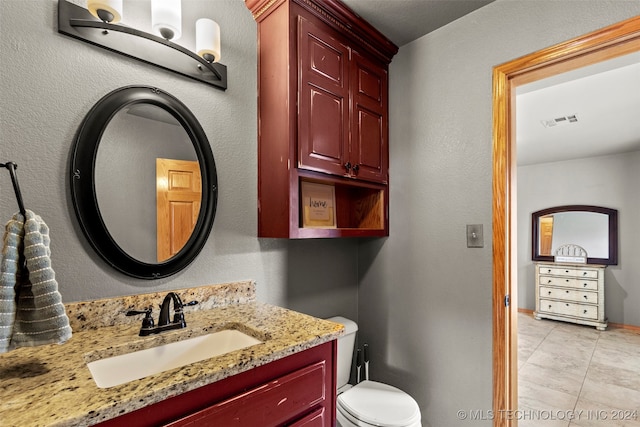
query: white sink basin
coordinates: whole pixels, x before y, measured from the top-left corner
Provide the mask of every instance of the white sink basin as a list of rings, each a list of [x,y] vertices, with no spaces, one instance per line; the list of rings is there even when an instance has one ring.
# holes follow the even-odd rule
[[[108,388],[169,370],[173,369],[261,343],[262,341],[234,329],[229,329],[181,341],[166,344],[151,348],[93,361],[87,364],[95,382],[99,388]]]

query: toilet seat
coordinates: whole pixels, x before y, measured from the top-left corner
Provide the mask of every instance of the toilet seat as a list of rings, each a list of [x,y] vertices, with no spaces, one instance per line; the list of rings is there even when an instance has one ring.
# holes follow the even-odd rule
[[[389,385],[368,380],[360,383],[339,395],[337,401],[337,410],[353,424],[357,426],[398,427],[411,427],[415,425],[420,425],[420,412],[416,401],[410,396],[401,390]]]

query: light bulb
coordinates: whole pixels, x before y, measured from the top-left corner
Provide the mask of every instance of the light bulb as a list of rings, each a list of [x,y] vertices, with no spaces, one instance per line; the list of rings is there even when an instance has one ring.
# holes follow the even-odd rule
[[[196,53],[207,61],[211,63],[219,61],[221,56],[220,37],[220,27],[216,22],[210,19],[203,18],[196,20]]]
[[[123,0],[87,0],[87,8],[92,15],[105,22],[112,23],[116,23],[122,20]]]
[[[168,40],[178,40],[181,36],[181,0],[152,0],[151,3],[152,28],[153,32]]]

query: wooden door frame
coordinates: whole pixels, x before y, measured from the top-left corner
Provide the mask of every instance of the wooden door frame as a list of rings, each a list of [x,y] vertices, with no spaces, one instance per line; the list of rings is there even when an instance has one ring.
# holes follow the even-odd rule
[[[495,67],[493,71],[493,309],[493,401],[494,427],[517,426],[517,301],[517,269],[514,264],[517,259],[516,230],[516,167],[515,132],[515,87],[560,73],[640,50],[640,15],[604,28],[525,56]],[[512,303],[505,308],[505,299],[509,295]]]

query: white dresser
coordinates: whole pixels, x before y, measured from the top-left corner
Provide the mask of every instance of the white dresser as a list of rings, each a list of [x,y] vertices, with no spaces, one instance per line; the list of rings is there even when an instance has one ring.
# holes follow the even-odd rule
[[[605,330],[607,326],[604,307],[604,275],[605,265],[552,263],[553,262],[537,262],[535,266],[535,277],[536,309],[533,316],[537,319],[546,318],[594,326],[599,330]]]

